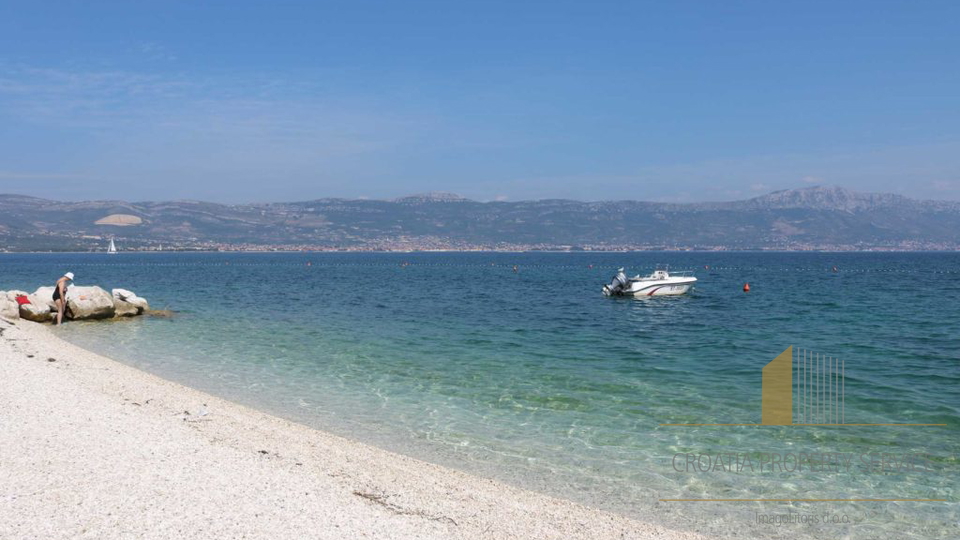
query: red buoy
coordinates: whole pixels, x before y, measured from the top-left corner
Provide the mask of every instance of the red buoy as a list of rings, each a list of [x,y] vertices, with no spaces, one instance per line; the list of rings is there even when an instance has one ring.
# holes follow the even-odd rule
[[[743,292],[748,292],[750,291],[750,287],[749,283],[745,283],[743,287]]]

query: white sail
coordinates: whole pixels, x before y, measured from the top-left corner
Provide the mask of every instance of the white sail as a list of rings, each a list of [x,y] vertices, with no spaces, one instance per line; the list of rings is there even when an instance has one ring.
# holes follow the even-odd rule
[[[116,254],[117,253],[117,249],[116,247],[113,239],[110,239],[110,244],[108,249],[108,253],[112,254]]]

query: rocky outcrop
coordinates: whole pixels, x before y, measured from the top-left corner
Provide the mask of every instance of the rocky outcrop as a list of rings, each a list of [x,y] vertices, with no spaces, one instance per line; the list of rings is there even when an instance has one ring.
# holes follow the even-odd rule
[[[112,318],[116,311],[113,298],[108,292],[98,286],[72,286],[68,288],[66,296],[69,318],[75,320]]]
[[[64,319],[71,320],[102,319],[137,316],[150,312],[147,300],[126,289],[114,289],[110,292],[96,286],[69,286],[66,295],[67,306]],[[54,287],[47,286],[38,288],[34,293],[30,294],[24,291],[0,291],[0,317],[12,320],[21,318],[36,322],[47,322],[56,319],[57,308],[53,298]],[[26,296],[29,302],[20,305],[17,301],[18,296]]]

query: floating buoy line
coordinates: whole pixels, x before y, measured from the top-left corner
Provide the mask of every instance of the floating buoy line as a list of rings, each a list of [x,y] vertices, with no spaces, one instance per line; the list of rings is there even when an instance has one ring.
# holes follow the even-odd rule
[[[110,262],[69,262],[70,267],[219,267],[223,266],[240,267],[308,267],[312,268],[359,267],[380,268],[395,267],[411,267],[488,268],[512,270],[517,269],[549,269],[615,271],[620,265],[576,264],[520,264],[513,262],[498,263],[494,262],[458,263],[417,262],[407,261],[377,262],[320,262],[316,261],[274,262],[201,261],[195,262],[127,262],[111,260]],[[803,272],[829,274],[898,273],[913,274],[960,274],[960,269],[952,270],[941,270],[898,268],[877,268],[847,269],[834,266],[816,267],[784,267],[780,268],[760,266],[724,266],[700,265],[699,273],[742,272],[758,273]],[[15,261],[7,264],[23,264],[53,266],[59,267],[66,263],[59,261],[33,261],[27,262]]]

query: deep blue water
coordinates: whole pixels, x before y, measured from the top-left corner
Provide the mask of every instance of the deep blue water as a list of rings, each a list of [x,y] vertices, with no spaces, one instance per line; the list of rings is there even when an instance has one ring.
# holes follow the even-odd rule
[[[172,318],[142,318],[114,323],[71,323],[55,330],[66,339],[168,378],[311,425],[412,455],[674,527],[742,537],[952,538],[960,536],[956,495],[960,384],[960,254],[677,253],[463,254],[100,254],[0,255],[0,289],[35,289],[72,270],[78,283],[130,289],[178,315]],[[791,344],[844,360],[844,416],[846,423],[933,423],[947,426],[673,427],[663,423],[760,423],[760,369]],[[786,473],[676,472],[671,461],[675,453],[818,452],[928,454],[937,471],[875,474],[854,471]],[[599,290],[620,265],[635,273],[650,271],[657,262],[696,271],[699,287],[689,296],[640,300],[603,298]],[[660,502],[661,498],[948,498],[949,503],[754,503]],[[840,514],[856,524],[758,526],[755,515],[790,513]]]

